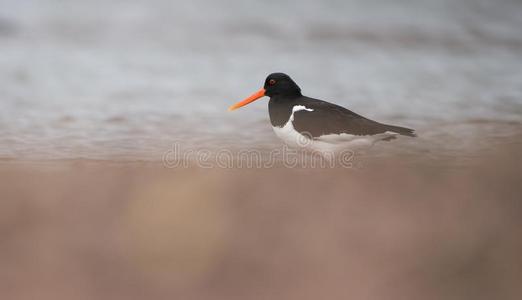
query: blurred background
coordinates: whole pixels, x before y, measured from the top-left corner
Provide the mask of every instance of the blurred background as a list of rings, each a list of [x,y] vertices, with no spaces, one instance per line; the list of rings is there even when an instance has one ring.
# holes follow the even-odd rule
[[[518,0],[395,0],[259,1],[75,0],[0,0],[0,299],[347,299],[521,299],[522,267],[521,151],[522,147],[522,2]],[[164,168],[162,158],[175,142],[186,150],[254,149],[265,153],[281,145],[270,128],[266,101],[259,101],[231,114],[226,107],[259,89],[268,73],[287,72],[301,87],[304,94],[334,102],[370,118],[417,129],[419,137],[376,146],[363,159],[363,168],[318,170],[277,168],[257,170],[234,169]]]
[[[360,1],[203,1],[120,1],[0,0],[0,97],[2,104],[0,119],[0,157],[39,159],[73,158],[139,160],[157,160],[174,141],[182,141],[186,147],[222,148],[230,146],[268,148],[278,144],[268,123],[266,99],[234,113],[228,113],[225,108],[260,88],[267,74],[278,71],[290,74],[302,88],[304,94],[338,103],[368,117],[382,121],[416,128],[426,140],[416,146],[422,150],[437,149],[436,156],[491,145],[491,135],[504,136],[520,129],[522,82],[522,4],[518,1],[443,0],[391,1],[380,0]]]

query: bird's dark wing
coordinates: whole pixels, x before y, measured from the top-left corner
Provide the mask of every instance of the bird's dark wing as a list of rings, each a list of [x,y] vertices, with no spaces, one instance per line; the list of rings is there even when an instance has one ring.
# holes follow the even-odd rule
[[[317,99],[307,98],[303,105],[309,110],[302,110],[294,112],[293,127],[299,132],[304,135],[308,135],[314,138],[324,135],[331,134],[339,134],[343,133],[362,136],[367,135],[373,135],[390,131],[396,132],[400,134],[413,135],[413,130],[405,128],[382,124],[363,117],[343,107]],[[409,131],[407,132],[401,132],[402,129]]]

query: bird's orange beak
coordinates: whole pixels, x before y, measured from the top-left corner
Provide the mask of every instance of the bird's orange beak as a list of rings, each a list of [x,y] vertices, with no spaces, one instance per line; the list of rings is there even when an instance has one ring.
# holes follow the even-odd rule
[[[236,103],[228,108],[229,111],[231,111],[246,105],[264,96],[265,96],[265,89],[263,88],[261,89],[252,95],[245,99],[241,101]]]

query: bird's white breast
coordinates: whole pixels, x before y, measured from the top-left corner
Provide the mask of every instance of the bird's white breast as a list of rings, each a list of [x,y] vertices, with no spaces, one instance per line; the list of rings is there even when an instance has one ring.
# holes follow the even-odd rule
[[[313,109],[309,109],[302,105],[297,105],[292,108],[292,112],[286,124],[282,127],[273,127],[275,134],[286,143],[291,146],[302,147],[306,147],[311,141],[309,138],[303,135],[296,131],[293,125],[294,115],[295,112],[304,110],[309,111],[313,111]]]

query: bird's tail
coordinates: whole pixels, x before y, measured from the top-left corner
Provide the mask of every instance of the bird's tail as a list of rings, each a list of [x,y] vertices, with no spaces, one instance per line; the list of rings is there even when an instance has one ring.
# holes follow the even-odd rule
[[[416,137],[416,135],[413,129],[411,129],[403,127],[390,125],[386,125],[386,130],[397,133],[401,135],[413,137]]]

